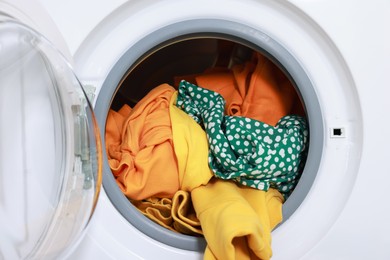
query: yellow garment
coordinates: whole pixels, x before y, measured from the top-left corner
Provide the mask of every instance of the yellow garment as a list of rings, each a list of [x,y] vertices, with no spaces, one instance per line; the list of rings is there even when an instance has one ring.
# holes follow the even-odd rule
[[[201,186],[193,190],[191,194],[193,202],[194,208],[201,223],[203,232],[208,245],[204,255],[204,259],[218,259],[222,260],[237,259],[241,260],[246,259],[270,259],[272,255],[271,242],[271,231],[282,219],[282,209],[283,197],[276,189],[269,189],[267,192],[246,187],[237,186],[234,182],[214,178],[205,186]]]
[[[183,111],[177,107],[175,104],[177,96],[177,91],[172,95],[170,107],[170,114],[172,129],[174,151],[177,159],[178,166],[180,190],[191,192],[192,189],[207,184],[213,175],[213,173],[209,167],[208,160],[208,143],[206,134],[199,124]]]
[[[174,229],[183,234],[194,235],[203,235],[200,221],[197,219],[195,211],[194,211],[190,195],[187,191],[178,190],[180,191],[176,192],[172,200],[172,217],[174,221],[173,224]]]
[[[161,199],[152,197],[144,200],[135,201],[131,201],[136,208],[144,215],[155,222],[164,227],[173,231],[175,230],[171,227],[172,223],[171,208],[172,210],[172,200],[168,198],[163,198]]]
[[[158,199],[160,198],[150,198],[138,201],[132,201],[133,205],[144,215],[158,224],[170,230],[189,235],[199,236],[203,235],[200,222],[197,218],[195,213],[193,207],[190,195],[188,192],[179,190],[172,199],[166,198]]]

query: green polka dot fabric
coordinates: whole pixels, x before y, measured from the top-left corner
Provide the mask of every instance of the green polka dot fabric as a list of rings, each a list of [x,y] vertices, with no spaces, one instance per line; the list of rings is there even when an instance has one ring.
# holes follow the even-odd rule
[[[230,116],[224,115],[225,100],[220,94],[200,87],[185,81],[181,81],[178,90],[176,105],[184,111],[203,127],[207,135],[209,146],[209,165],[216,177],[223,179],[231,179],[243,185],[262,190],[267,190],[271,187],[278,189],[286,198],[296,185],[306,157],[306,150],[308,139],[308,133],[305,119],[299,116],[291,115],[281,118],[275,127],[253,119],[237,116]]]

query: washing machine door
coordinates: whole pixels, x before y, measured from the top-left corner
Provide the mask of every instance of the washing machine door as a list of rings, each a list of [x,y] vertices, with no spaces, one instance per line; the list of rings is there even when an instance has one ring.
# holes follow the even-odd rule
[[[98,128],[94,118],[93,111],[80,84],[69,65],[61,55],[45,38],[26,26],[16,21],[6,19],[0,22],[0,259],[58,259],[71,252],[84,233],[95,207],[101,183],[101,147]]]

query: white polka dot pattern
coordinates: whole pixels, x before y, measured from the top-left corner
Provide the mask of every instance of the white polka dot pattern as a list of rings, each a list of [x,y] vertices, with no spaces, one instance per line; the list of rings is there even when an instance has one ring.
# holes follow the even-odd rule
[[[220,94],[197,86],[183,80],[179,86],[176,105],[184,111],[203,127],[206,132],[209,144],[209,164],[216,177],[223,179],[231,179],[243,185],[262,190],[267,190],[272,187],[277,189],[286,196],[292,191],[295,186],[301,170],[306,154],[308,132],[304,118],[294,115],[282,117],[275,127],[249,118],[224,115],[225,100]]]

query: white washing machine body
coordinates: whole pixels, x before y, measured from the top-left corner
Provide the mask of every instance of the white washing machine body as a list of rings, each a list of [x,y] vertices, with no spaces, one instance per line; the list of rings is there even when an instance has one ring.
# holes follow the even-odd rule
[[[389,259],[390,207],[386,200],[387,188],[390,176],[386,162],[390,140],[386,138],[390,123],[385,118],[389,111],[387,97],[390,92],[386,85],[387,74],[390,69],[390,36],[386,31],[386,25],[390,23],[390,3],[386,1],[264,1],[260,0],[190,1],[169,0],[157,1],[97,1],[64,1],[41,0],[65,40],[71,54],[64,49],[65,56],[72,60],[76,74],[90,94],[103,136],[106,115],[111,100],[121,79],[136,61],[151,49],[184,35],[222,34],[239,38],[259,46],[285,66],[300,89],[310,124],[310,147],[307,166],[297,188],[286,203],[286,219],[272,233],[273,259]],[[136,213],[130,216],[122,212],[127,209],[115,202],[119,195],[115,195],[109,177],[105,177],[97,206],[84,238],[68,259],[184,259],[202,259],[202,251],[191,238],[165,233],[151,224],[143,231],[144,220],[132,222],[131,217],[137,217]],[[26,16],[32,21],[39,20],[33,12],[25,12]],[[160,234],[153,238],[152,233]]]

